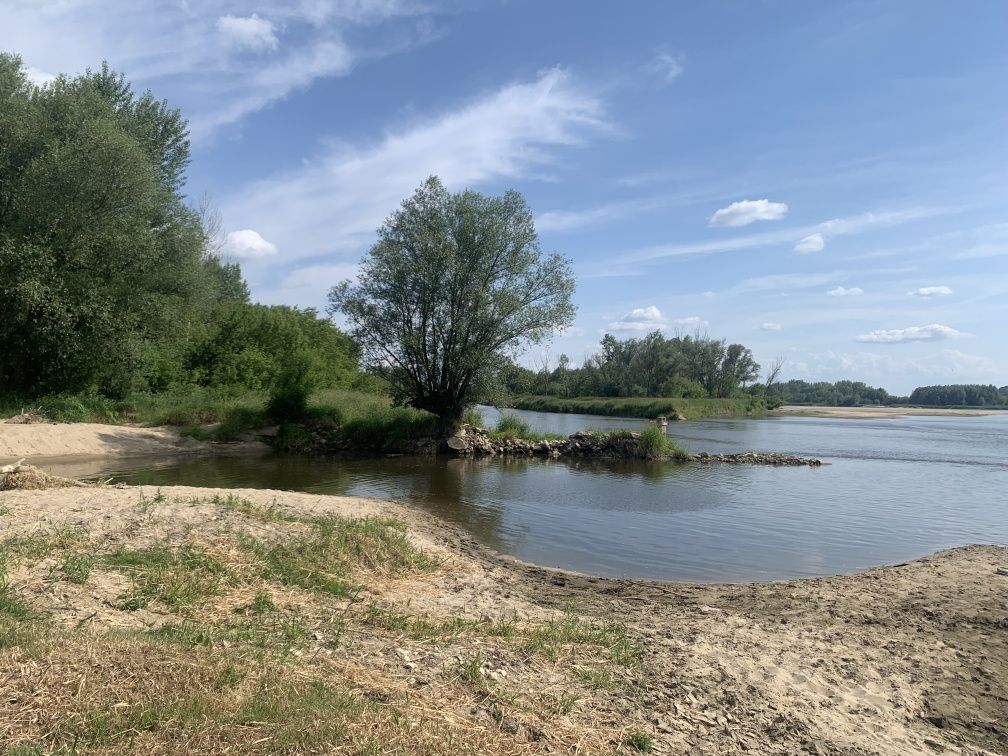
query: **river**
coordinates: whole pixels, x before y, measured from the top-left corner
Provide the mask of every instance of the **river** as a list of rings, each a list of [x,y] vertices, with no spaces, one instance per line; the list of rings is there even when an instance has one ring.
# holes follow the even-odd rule
[[[412,503],[463,526],[490,547],[523,560],[603,576],[702,581],[772,580],[850,572],[876,565],[901,562],[959,544],[1008,542],[1008,414],[982,417],[906,417],[882,420],[798,418],[715,420],[674,424],[668,431],[693,452],[774,451],[820,457],[826,466],[787,468],[632,461],[475,460],[407,457],[329,461],[294,457],[177,459],[157,465],[145,460],[113,460],[90,470],[91,474],[134,484],[274,488],[320,493],[388,498]],[[640,428],[642,420],[518,411],[535,430],[568,433],[588,427]],[[495,421],[495,410],[481,408],[489,425]]]

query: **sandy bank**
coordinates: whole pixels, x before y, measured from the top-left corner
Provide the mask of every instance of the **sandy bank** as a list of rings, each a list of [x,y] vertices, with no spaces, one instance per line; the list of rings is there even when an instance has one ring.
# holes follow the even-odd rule
[[[905,416],[960,416],[971,417],[1004,414],[1008,417],[1008,413],[995,410],[930,408],[898,407],[828,407],[793,405],[786,405],[767,413],[771,417],[786,416],[819,417],[850,419],[892,419]]]
[[[1008,754],[1008,548],[977,546],[948,551],[910,563],[855,575],[770,584],[698,585],[599,579],[524,565],[488,552],[463,531],[405,505],[384,501],[269,491],[147,487],[0,492],[0,536],[5,540],[50,537],[57,546],[7,567],[11,591],[68,633],[73,654],[8,646],[0,652],[0,739],[14,744],[38,737],[48,747],[63,718],[106,699],[121,712],[157,696],[178,694],[149,686],[183,669],[188,690],[219,663],[239,664],[237,641],[194,648],[168,658],[165,645],[117,647],[137,669],[116,666],[106,691],[108,644],[122,643],[123,634],[178,624],[231,626],[257,590],[268,594],[283,617],[297,617],[307,628],[298,650],[270,674],[291,674],[301,688],[322,679],[367,702],[371,726],[393,749],[404,726],[409,747],[427,753],[629,753],[629,739],[647,736],[655,753]],[[411,541],[438,562],[435,569],[408,575],[370,574],[350,601],[261,580],[248,552],[238,547],[240,533],[262,540],[286,538],[305,529],[294,518],[321,515],[394,517],[406,523]],[[68,559],[59,549],[98,554],[153,545],[198,545],[222,561],[235,577],[196,608],[179,609],[156,602],[131,612],[121,608],[131,585],[122,572],[96,564],[81,585],[59,579]],[[263,716],[204,743],[196,722],[180,730],[169,723],[130,734],[132,747],[170,753],[186,746],[266,753],[277,735]],[[596,649],[590,637],[568,629],[586,621],[600,628],[623,622],[633,656],[615,646]],[[248,695],[241,684],[217,696]],[[510,622],[510,633],[486,630]],[[88,638],[82,652],[73,638]],[[345,724],[351,738],[357,720]],[[556,646],[542,644],[559,633]]]
[[[43,458],[82,457],[116,457],[246,451],[267,448],[255,442],[245,444],[212,444],[181,436],[176,428],[164,427],[140,427],[83,423],[53,423],[9,424],[0,422],[0,462],[25,458],[30,462]]]

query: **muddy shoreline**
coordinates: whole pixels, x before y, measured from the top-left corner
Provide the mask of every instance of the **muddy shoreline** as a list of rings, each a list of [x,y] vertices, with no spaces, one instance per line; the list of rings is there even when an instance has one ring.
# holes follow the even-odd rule
[[[490,551],[461,529],[403,503],[272,491],[114,487],[0,493],[3,538],[60,527],[83,527],[100,550],[128,543],[216,541],[251,524],[210,503],[213,495],[231,495],[288,512],[333,514],[350,517],[393,517],[406,523],[411,540],[442,565],[435,573],[369,585],[367,599],[431,617],[516,618],[541,621],[572,610],[598,623],[620,620],[640,650],[640,660],[605,687],[595,688],[487,639],[461,638],[452,642],[422,641],[360,629],[335,654],[367,671],[379,700],[394,700],[403,685],[428,714],[490,734],[494,753],[617,752],[627,732],[647,732],[655,753],[823,753],[827,754],[1008,753],[1008,548],[970,545],[913,561],[851,575],[762,584],[689,584],[599,578],[524,564]],[[112,628],[153,627],[172,619],[162,608],[130,613],[116,609],[114,577],[72,590],[53,590],[44,565],[10,574],[11,586],[58,623],[100,634]],[[541,688],[573,691],[579,703],[562,716],[523,706],[496,713],[453,685],[443,672],[471,647],[493,662],[499,689],[530,698]],[[13,659],[0,658],[0,680],[11,681]],[[162,502],[144,512],[136,502]]]

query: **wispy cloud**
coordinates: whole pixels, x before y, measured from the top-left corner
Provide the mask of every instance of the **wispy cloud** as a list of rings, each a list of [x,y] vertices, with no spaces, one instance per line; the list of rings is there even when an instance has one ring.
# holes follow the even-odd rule
[[[781,331],[782,329],[781,324],[774,322],[765,322],[760,325],[760,329],[766,331]]]
[[[825,246],[825,242],[823,234],[817,232],[804,237],[795,244],[794,251],[800,253],[812,253],[822,251]]]
[[[798,290],[818,287],[842,279],[847,275],[844,271],[832,271],[830,272],[799,274],[776,274],[747,278],[729,289],[725,290],[725,293],[746,293],[760,291],[773,291]]]
[[[914,341],[930,341],[955,338],[962,336],[961,332],[951,327],[935,323],[924,326],[913,326],[901,329],[877,330],[857,336],[857,341],[861,342],[887,344]]]
[[[758,221],[764,221],[777,220],[784,217],[788,210],[787,204],[780,202],[772,202],[766,199],[736,201],[726,207],[715,211],[709,219],[709,225],[713,227],[723,226],[732,227],[745,226]]]
[[[942,285],[938,286],[931,286],[923,287],[906,292],[910,296],[928,298],[948,296],[953,293],[951,288],[947,286]]]
[[[225,39],[227,43],[234,47],[255,50],[276,50],[278,46],[278,39],[275,33],[273,23],[255,13],[248,17],[228,15],[220,16],[217,21],[217,27]]]
[[[864,294],[864,289],[857,287],[846,288],[842,286],[838,286],[826,292],[829,297],[844,297],[859,296]]]
[[[317,257],[358,252],[384,218],[428,176],[436,173],[449,188],[463,188],[491,180],[520,178],[555,160],[557,150],[582,145],[587,138],[608,130],[601,100],[579,87],[566,71],[554,68],[533,81],[512,84],[482,97],[461,108],[388,134],[377,144],[335,147],[313,158],[297,171],[254,183],[221,203],[228,225],[253,225],[277,243],[287,259]]]
[[[165,0],[137,3],[130,0],[35,0],[28,2],[0,3],[0,49],[16,49],[38,81],[58,72],[74,74],[107,61],[123,72],[140,88],[148,86],[187,112],[195,138],[204,138],[221,126],[234,123],[321,78],[347,74],[358,62],[395,52],[427,40],[415,20],[434,16],[430,6],[410,0],[304,0],[296,2],[260,0],[251,16],[238,0],[208,0],[200,3]],[[345,40],[351,36],[357,41],[353,46]]]
[[[916,207],[900,210],[881,212],[869,212],[847,218],[834,219],[812,226],[798,227],[733,237],[725,239],[655,245],[634,250],[623,254],[623,260],[640,262],[674,256],[731,252],[793,243],[793,239],[818,232],[836,236],[861,234],[872,230],[902,225],[949,212],[946,208],[937,207]]]
[[[676,55],[666,51],[658,51],[646,67],[646,70],[653,75],[664,85],[670,84],[678,78],[684,71],[684,59],[682,55]]]

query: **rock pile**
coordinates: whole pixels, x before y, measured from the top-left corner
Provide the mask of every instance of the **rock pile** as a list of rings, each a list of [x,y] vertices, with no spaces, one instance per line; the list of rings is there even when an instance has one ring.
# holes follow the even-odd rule
[[[564,439],[531,440],[505,437],[496,439],[488,430],[469,425],[464,425],[445,442],[449,450],[461,456],[542,456],[552,458],[567,457],[620,458],[635,458],[644,456],[639,449],[639,432],[619,431],[608,433],[596,433],[580,431]],[[750,452],[735,454],[710,454],[703,452],[689,455],[684,458],[669,456],[664,458],[709,463],[797,466],[801,465],[818,466],[822,464],[820,460],[773,452]]]
[[[730,454],[711,454],[704,452],[691,455],[691,461],[706,463],[746,464],[761,465],[786,466],[808,466],[817,467],[822,465],[822,460],[774,452],[750,452]]]

